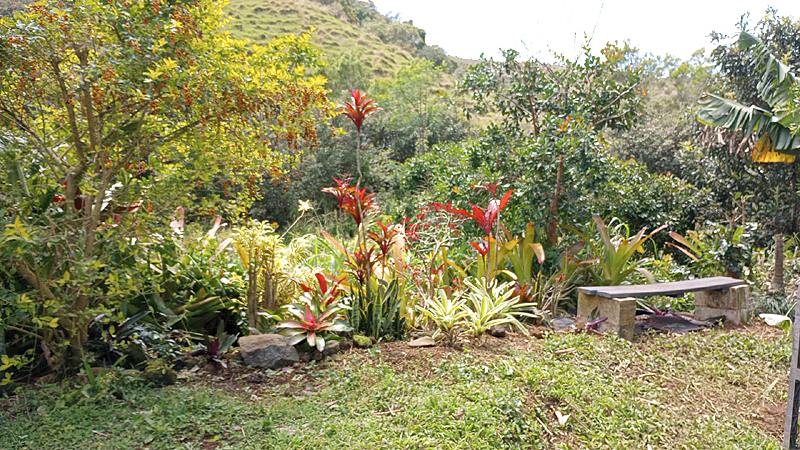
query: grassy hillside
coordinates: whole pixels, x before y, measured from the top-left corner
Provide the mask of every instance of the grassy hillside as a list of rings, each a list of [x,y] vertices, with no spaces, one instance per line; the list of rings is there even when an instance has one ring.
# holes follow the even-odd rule
[[[302,33],[312,27],[316,28],[312,34],[314,44],[325,52],[329,59],[351,50],[360,51],[362,62],[376,77],[392,76],[406,62],[413,57],[413,50],[396,44],[387,44],[357,25],[347,21],[345,16],[334,5],[328,6],[308,0],[231,0],[228,10],[232,20],[228,26],[231,33],[238,37],[247,38],[255,42],[263,43],[277,36]]]

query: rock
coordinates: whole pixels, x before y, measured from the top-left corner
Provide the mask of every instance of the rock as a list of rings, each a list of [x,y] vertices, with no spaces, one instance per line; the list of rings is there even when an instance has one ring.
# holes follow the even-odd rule
[[[318,350],[314,350],[312,354],[311,353],[311,358],[315,361],[321,361],[325,358],[324,357],[323,353]]]
[[[183,358],[182,359],[185,365],[185,368],[190,369],[191,369],[200,364],[203,360],[201,358],[193,356],[187,356]]]
[[[564,316],[560,316],[555,318],[552,322],[553,328],[557,330],[561,330],[569,328],[575,324],[575,320],[571,318]]]
[[[172,369],[170,364],[164,358],[159,358],[148,362],[144,371],[144,376],[146,380],[157,386],[164,386],[176,384],[178,378],[177,373]]]
[[[340,351],[342,352],[347,351],[351,349],[353,345],[351,341],[340,341]]]
[[[333,361],[339,362],[343,360],[343,357],[341,355],[337,354],[335,355],[333,355],[332,358]]]
[[[436,345],[436,341],[432,337],[428,336],[424,336],[417,339],[408,342],[409,347],[430,347]]]
[[[369,337],[361,335],[354,335],[353,337],[353,341],[356,347],[361,348],[367,348],[372,346],[373,344],[372,340]]]
[[[326,344],[322,354],[325,356],[331,356],[339,352],[341,348],[340,342],[335,340],[326,341]]]
[[[488,330],[488,334],[494,337],[499,338],[505,338],[509,328],[508,324],[497,324],[499,325],[494,325]]]
[[[276,334],[258,334],[239,338],[240,352],[243,359],[246,364],[251,366],[272,369],[277,369],[283,367],[290,366],[299,361],[299,355],[294,346],[289,345],[289,338]]]
[[[135,342],[128,345],[125,349],[123,354],[126,356],[125,363],[131,367],[142,368],[150,357],[147,351],[141,343]]]
[[[311,361],[311,353],[309,352],[303,352],[299,354],[300,360],[300,362],[307,363]]]

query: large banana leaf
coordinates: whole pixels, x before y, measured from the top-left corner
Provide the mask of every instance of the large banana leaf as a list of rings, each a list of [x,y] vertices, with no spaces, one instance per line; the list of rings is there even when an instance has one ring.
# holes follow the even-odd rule
[[[768,48],[757,38],[745,32],[741,32],[738,45],[740,49],[750,49],[758,59],[758,68],[763,72],[757,87],[759,96],[770,105],[774,112],[767,111],[754,105],[746,106],[730,99],[711,94],[703,96],[699,101],[701,108],[698,113],[698,120],[703,123],[732,130],[740,130],[748,136],[754,135],[759,138],[757,147],[753,152],[753,159],[760,162],[790,161],[794,158],[779,157],[779,153],[795,155],[800,154],[800,136],[794,136],[789,127],[800,120],[800,116],[788,107],[794,97],[792,86],[797,82],[797,78],[791,71],[789,67],[769,52]]]
[[[732,100],[708,93],[699,100],[701,108],[698,113],[698,120],[703,123],[732,130],[740,130],[747,135],[755,134],[760,137],[766,134],[770,140],[773,151],[795,155],[800,154],[800,136],[795,136],[786,125],[781,123],[781,117],[754,105],[746,106]]]
[[[741,32],[738,43],[740,49],[751,49],[759,60],[759,69],[763,70],[762,76],[757,86],[758,91],[761,98],[774,108],[781,108],[787,106],[793,97],[791,90],[792,85],[797,81],[796,76],[792,73],[790,68],[769,52],[768,48],[757,38],[745,32]]]

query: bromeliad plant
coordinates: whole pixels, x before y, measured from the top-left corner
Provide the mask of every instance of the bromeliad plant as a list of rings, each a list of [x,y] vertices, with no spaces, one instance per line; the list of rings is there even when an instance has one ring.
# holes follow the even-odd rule
[[[317,287],[313,288],[306,285],[302,285],[304,292],[299,301],[291,304],[286,307],[287,312],[298,320],[281,321],[276,327],[282,329],[282,333],[290,338],[290,344],[294,345],[306,340],[309,346],[315,347],[320,351],[324,350],[326,340],[332,333],[352,331],[352,329],[347,323],[343,312],[349,308],[342,303],[339,297],[342,291],[340,285],[341,279],[329,284],[324,275],[316,272]]]
[[[464,322],[469,314],[469,310],[466,306],[467,300],[461,292],[450,295],[443,289],[438,289],[436,296],[426,300],[425,305],[417,305],[418,311],[430,320],[436,327],[436,331],[434,337],[439,333],[444,334],[449,344],[453,345]]]
[[[634,258],[637,253],[644,253],[644,243],[658,232],[667,227],[666,223],[657,228],[649,234],[645,236],[646,226],[633,236],[629,237],[630,232],[626,225],[620,224],[613,228],[614,237],[608,227],[598,214],[594,214],[593,219],[599,241],[590,239],[586,233],[582,232],[571,226],[566,227],[580,236],[588,244],[592,258],[584,262],[593,264],[586,266],[592,276],[594,285],[618,285],[623,283],[633,271],[637,271],[643,274],[649,282],[655,282],[653,275],[646,269],[642,267],[643,260]]]
[[[534,310],[532,304],[518,302],[518,298],[514,296],[514,287],[512,282],[499,283],[495,280],[489,281],[483,280],[476,282],[470,279],[465,279],[464,282],[468,288],[467,295],[466,312],[464,323],[469,333],[476,337],[481,336],[493,326],[505,324],[509,324],[527,335],[528,331],[517,317],[522,316],[541,318],[541,312]]]

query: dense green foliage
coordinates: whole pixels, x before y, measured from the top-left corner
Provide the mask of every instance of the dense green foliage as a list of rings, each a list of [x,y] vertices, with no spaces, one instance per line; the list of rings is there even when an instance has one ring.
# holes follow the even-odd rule
[[[196,352],[219,369],[227,361],[222,355],[241,334],[281,331],[309,357],[322,358],[327,345],[360,333],[380,344],[418,333],[442,336],[454,347],[485,341],[493,325],[510,325],[527,335],[529,325],[545,325],[574,305],[576,285],[665,281],[725,274],[749,278],[770,312],[785,312],[787,300],[763,295],[770,274],[783,266],[766,250],[774,233],[798,233],[797,164],[756,166],[749,157],[751,140],[705,128],[695,120],[697,99],[708,89],[721,101],[764,101],[764,87],[751,74],[768,52],[784,55],[788,69],[797,70],[797,25],[770,13],[754,29],[770,51],[721,45],[707,58],[699,51],[690,61],[639,55],[635,50],[608,45],[595,55],[588,45],[575,61],[562,56],[549,65],[507,49],[499,60],[483,58],[455,79],[453,59],[425,42],[425,32],[411,22],[380,14],[372,3],[356,0],[284,1],[236,0],[229,7],[217,1],[45,0],[25,11],[17,1],[4,7],[20,11],[14,19],[0,19],[0,346],[3,383],[44,375],[69,377],[83,366],[90,385],[57,401],[30,402],[41,425],[69,409],[104,404],[123,416],[136,397],[188,435],[192,445],[226,432],[222,421],[192,435],[188,419],[169,415],[198,414],[192,406],[174,409],[142,393],[138,372],[114,371],[120,379],[96,377],[90,365],[169,370],[169,358]],[[466,441],[447,432],[458,425],[436,416],[456,390],[488,385],[469,405],[476,446],[514,448],[528,442],[553,444],[548,408],[576,405],[591,413],[599,428],[576,420],[561,431],[587,446],[631,447],[635,438],[602,430],[625,427],[652,437],[652,444],[677,444],[655,423],[677,427],[641,405],[640,398],[664,400],[609,366],[587,387],[599,396],[589,401],[579,388],[600,356],[622,365],[631,346],[613,339],[596,342],[587,336],[547,337],[542,355],[517,354],[470,368],[470,353],[435,366],[423,381],[402,384],[420,395],[408,400],[435,425],[425,429],[408,411],[396,425],[380,421],[385,409],[398,416],[392,400],[352,381],[364,377],[391,394],[396,373],[382,361],[319,376],[362,395],[341,403],[376,426],[403,429],[389,445],[368,433],[342,435],[354,426],[337,411],[329,425],[285,432],[275,424],[289,417],[319,416],[348,393],[334,385],[321,394],[327,403],[277,404],[271,420],[226,400],[214,411],[240,420],[231,446],[250,444],[247,433],[283,444],[319,439],[319,446],[339,445],[346,438],[371,446],[450,442],[456,448]],[[147,418],[146,435],[120,433],[111,445],[173,445],[174,436]],[[782,363],[784,354],[757,339],[713,336],[714,341],[738,355],[743,347]],[[713,439],[734,443],[734,427],[754,446],[773,445],[745,421],[723,424]],[[550,351],[562,344],[581,348],[595,360],[565,361]],[[775,252],[797,268],[797,237]],[[677,445],[702,445],[711,439],[681,430]],[[636,356],[649,372],[660,369],[645,352]],[[787,115],[800,108],[792,99],[773,109]],[[702,337],[666,344],[701,348]],[[381,405],[379,410],[361,409],[362,397]],[[752,370],[753,359],[731,361]],[[213,402],[200,393],[197,409]],[[329,98],[344,102],[335,115]],[[264,44],[234,39],[226,30]],[[691,309],[691,299],[671,304]],[[495,122],[479,130],[477,119]]]
[[[162,283],[181,283],[178,266],[158,267],[165,275],[168,268],[177,278],[159,282],[161,289],[150,290],[150,264],[176,264],[183,254],[172,260],[158,250],[166,234],[184,232],[184,204],[189,208],[191,219],[223,212],[232,214],[258,196],[250,180],[266,172],[278,177],[298,153],[315,142],[315,122],[326,115],[329,106],[320,77],[308,77],[303,66],[316,64],[317,54],[308,45],[309,36],[289,37],[260,46],[233,39],[220,28],[222,11],[215,2],[183,2],[167,5],[154,1],[130,4],[90,0],[68,4],[55,0],[37,4],[18,20],[0,20],[0,157],[6,169],[0,179],[0,225],[5,226],[0,241],[0,296],[4,305],[0,330],[11,338],[28,340],[27,351],[42,352],[56,369],[68,358],[75,362],[87,338],[89,324],[99,313],[124,318],[127,304],[144,295],[167,296],[180,290]],[[187,297],[198,301],[211,293],[195,286]],[[194,280],[209,273],[184,266]],[[171,233],[168,218],[173,209]]]
[[[408,199],[412,193],[418,196],[417,202],[437,201],[467,204],[472,198],[471,186],[489,179],[515,190],[508,208],[506,225],[518,233],[524,231],[525,224],[529,219],[541,224],[546,223],[549,212],[548,206],[556,181],[559,154],[544,149],[535,138],[524,138],[511,141],[499,132],[488,131],[479,139],[442,147],[437,151],[406,163],[400,194]],[[559,220],[564,223],[581,224],[588,221],[595,212],[604,217],[618,217],[634,229],[668,223],[676,229],[691,228],[708,201],[705,193],[676,177],[649,173],[644,166],[633,161],[622,161],[610,155],[601,147],[597,147],[586,159],[578,151],[564,154],[563,197],[559,210]]]

